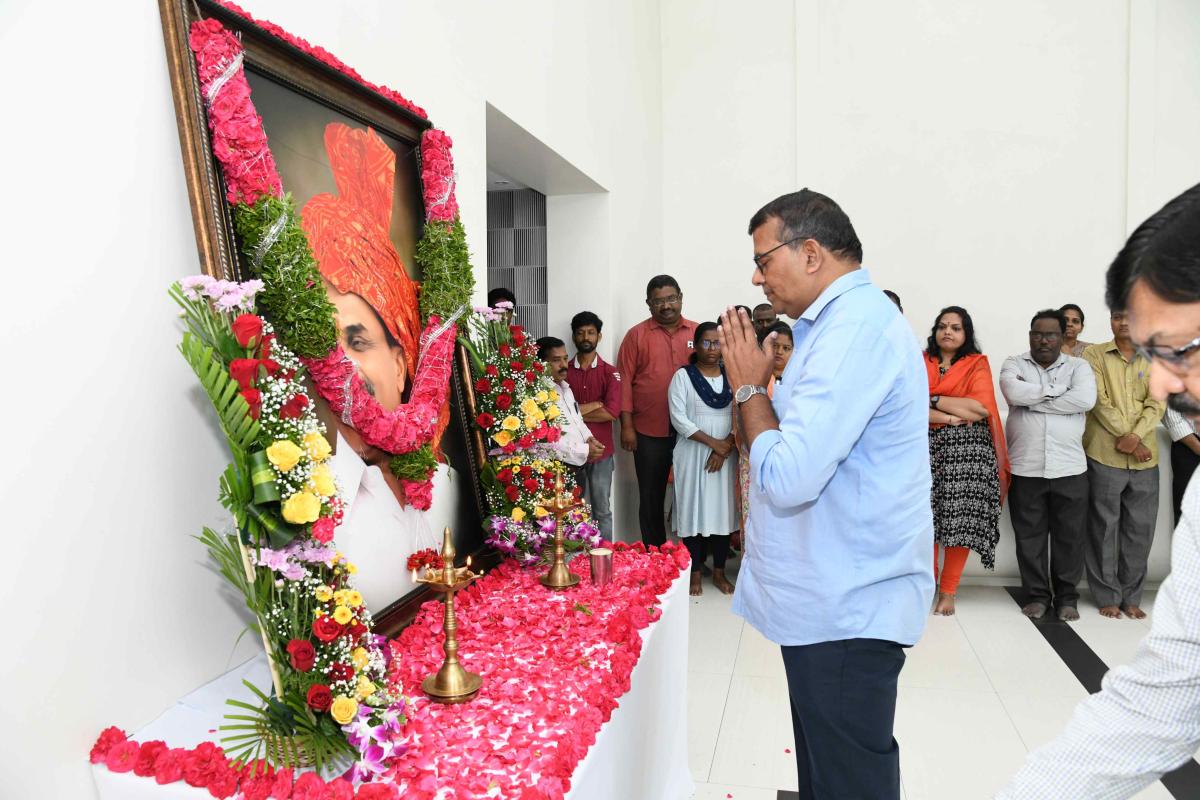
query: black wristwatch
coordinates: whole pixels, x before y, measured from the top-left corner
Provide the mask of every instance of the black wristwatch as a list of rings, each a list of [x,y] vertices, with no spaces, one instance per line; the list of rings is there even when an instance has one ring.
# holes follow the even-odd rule
[[[937,405],[941,399],[940,395],[932,395],[930,401],[930,409],[937,410]]]

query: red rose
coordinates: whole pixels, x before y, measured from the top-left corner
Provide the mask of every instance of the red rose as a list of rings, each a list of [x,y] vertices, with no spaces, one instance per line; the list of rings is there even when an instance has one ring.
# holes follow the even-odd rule
[[[102,732],[93,746],[90,753],[90,759],[91,763],[102,763],[113,746],[126,740],[126,734],[120,729],[113,725]]]
[[[525,368],[524,362],[517,360],[511,362],[510,366],[513,372],[518,373],[522,372]]]
[[[511,483],[513,476],[512,471],[506,467],[497,472],[497,480],[505,484]]]
[[[251,348],[256,344],[256,340],[262,335],[263,327],[263,320],[255,314],[240,314],[231,325],[232,331],[240,346],[244,348]]]
[[[359,620],[355,619],[348,626],[348,632],[352,640],[356,640],[368,632],[368,628]]]
[[[330,688],[323,684],[314,684],[309,688],[306,699],[307,704],[315,711],[322,713],[326,711],[330,708],[332,701],[332,694]]]
[[[485,378],[479,378],[475,384],[475,390],[480,393],[486,394],[491,392],[492,388],[489,380]]]
[[[137,764],[139,757],[140,747],[137,742],[126,740],[116,744],[108,751],[104,762],[109,770],[116,773],[123,773],[131,771]]]
[[[327,544],[332,540],[336,524],[332,518],[328,517],[322,517],[312,524],[312,534],[314,539],[323,544]]]
[[[253,419],[258,419],[261,413],[261,392],[257,389],[243,389],[240,394],[249,406],[250,414]]]
[[[262,361],[262,365],[270,376],[274,377],[278,375],[282,368],[280,364],[274,360],[269,358],[264,358]]]
[[[257,378],[259,368],[261,363],[259,359],[247,358],[239,358],[231,361],[229,371],[232,378],[238,383],[240,388],[244,390],[249,389]]]
[[[178,781],[182,778],[183,766],[183,760],[188,752],[182,748],[173,748],[159,755],[156,761],[154,775],[157,784],[164,785]]]
[[[318,640],[325,642],[330,642],[337,638],[342,632],[342,625],[338,624],[330,615],[325,615],[315,619],[312,626],[313,631]]]
[[[281,408],[279,413],[282,419],[292,419],[300,417],[309,404],[309,400],[306,394],[302,393],[298,393],[288,400]]]
[[[520,496],[520,491],[518,487],[509,485],[505,490],[505,493],[511,503],[516,503]]]
[[[477,424],[481,427],[487,429],[493,425],[495,421],[494,417],[490,414],[483,412],[477,418]]]
[[[510,333],[513,344],[519,346],[523,345],[526,339],[523,329],[519,326],[510,326]]]
[[[354,677],[354,668],[347,664],[339,662],[330,666],[327,673],[329,678],[332,682],[348,681]]]
[[[492,364],[488,364],[485,369],[485,373],[489,376],[494,377],[498,377],[498,369],[496,365]]]
[[[496,399],[496,405],[499,410],[506,410],[510,408],[512,404],[512,397],[507,394],[501,394]]]
[[[554,490],[556,483],[554,475],[545,475],[543,478],[543,484],[546,489]]]
[[[511,379],[503,379],[501,386],[503,391],[510,394],[514,392],[516,387],[515,382]]]
[[[147,742],[141,744],[137,760],[133,772],[140,777],[148,777],[155,774],[155,765],[160,755],[169,749],[163,741],[156,740]]]
[[[525,480],[522,484],[526,491],[532,493],[537,491],[539,487],[537,482],[531,478]]]
[[[537,376],[533,370],[525,372],[525,379],[527,383],[532,384],[536,382]]]
[[[291,666],[298,671],[307,672],[312,669],[315,661],[315,649],[310,641],[305,639],[293,639],[288,643],[286,648]]]
[[[511,357],[512,351],[508,344],[501,344],[498,348],[498,352],[501,357],[506,358]]]
[[[543,371],[543,364],[539,362],[535,362],[531,364],[531,368],[534,372],[539,373]]]

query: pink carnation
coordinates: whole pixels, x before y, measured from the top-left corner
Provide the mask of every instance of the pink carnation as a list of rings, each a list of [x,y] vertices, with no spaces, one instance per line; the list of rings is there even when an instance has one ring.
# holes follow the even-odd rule
[[[105,764],[110,771],[117,773],[129,772],[136,766],[140,750],[139,744],[133,741],[125,740],[114,745],[108,752],[105,758]]]

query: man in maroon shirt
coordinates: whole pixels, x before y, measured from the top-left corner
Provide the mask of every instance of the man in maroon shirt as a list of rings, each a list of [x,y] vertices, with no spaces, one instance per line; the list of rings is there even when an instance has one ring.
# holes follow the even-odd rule
[[[633,452],[639,487],[639,519],[643,541],[648,545],[662,545],[666,540],[664,505],[675,437],[670,424],[668,404],[668,386],[675,371],[686,364],[692,351],[696,323],[682,317],[682,293],[676,280],[668,275],[658,275],[647,284],[646,302],[652,317],[631,328],[624,337],[618,355],[621,391],[621,441],[623,449]]]
[[[583,490],[601,534],[607,541],[612,541],[611,489],[614,466],[614,448],[613,425],[621,410],[621,389],[619,372],[601,358],[596,349],[602,337],[602,321],[594,312],[582,311],[571,320],[572,336],[577,352],[576,357],[568,364],[567,381],[574,395],[580,411],[593,437],[604,446],[603,453],[583,466],[581,473]]]

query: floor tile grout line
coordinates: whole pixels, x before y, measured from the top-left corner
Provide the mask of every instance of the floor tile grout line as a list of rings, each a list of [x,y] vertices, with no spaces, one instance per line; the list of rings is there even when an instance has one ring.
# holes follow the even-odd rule
[[[738,635],[738,650],[735,654],[734,671],[730,672],[726,686],[725,696],[721,711],[721,716],[717,728],[717,734],[712,746],[705,783],[710,781],[717,751],[720,741],[732,686],[732,680],[735,673],[737,662],[741,655],[742,638],[745,633],[745,623],[743,619]]]

